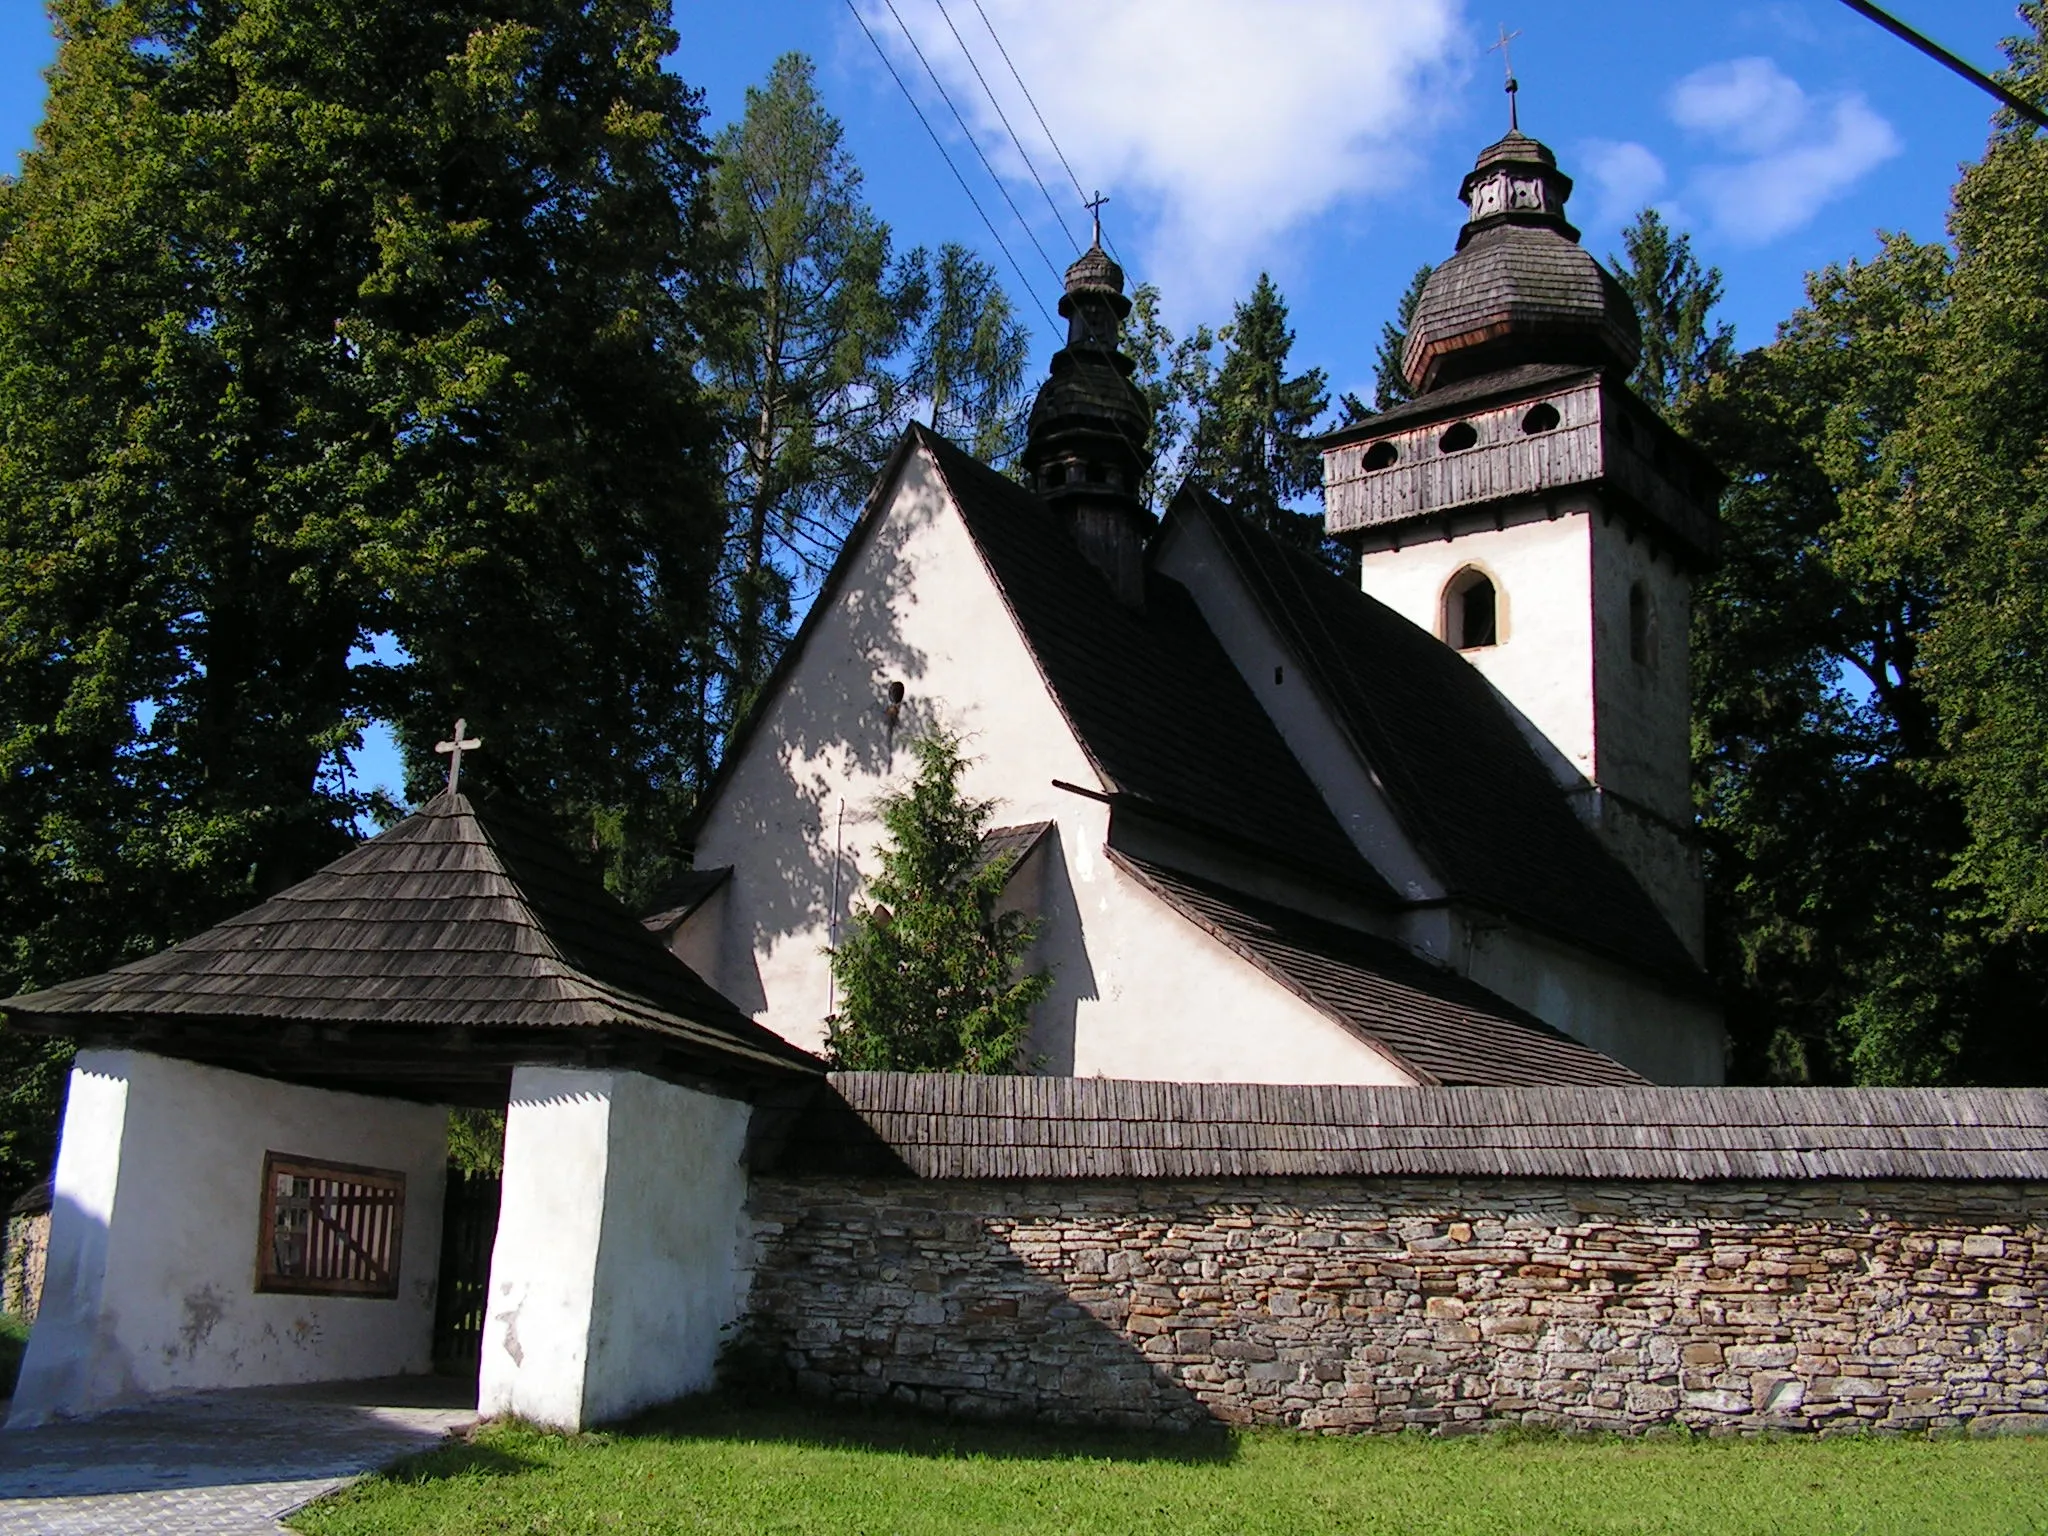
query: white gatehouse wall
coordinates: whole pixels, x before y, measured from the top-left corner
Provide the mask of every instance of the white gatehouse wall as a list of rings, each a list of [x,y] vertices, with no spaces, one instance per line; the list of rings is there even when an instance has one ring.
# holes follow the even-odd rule
[[[368,1378],[429,1371],[445,1174],[447,1111],[440,1107],[313,1089],[133,1051],[84,1050],[73,1069],[54,1181],[50,1243],[42,1302],[8,1420],[9,1428],[87,1414],[145,1395],[182,1390]],[[407,1180],[396,1299],[259,1293],[256,1288],[263,1167],[267,1152],[402,1172]]]
[[[573,1431],[710,1387],[724,1330],[745,1305],[741,1253],[747,1230],[744,1155],[750,1106],[627,1071],[522,1066],[514,1072],[507,1119],[501,1209],[489,1284],[479,1396],[479,1409]]]

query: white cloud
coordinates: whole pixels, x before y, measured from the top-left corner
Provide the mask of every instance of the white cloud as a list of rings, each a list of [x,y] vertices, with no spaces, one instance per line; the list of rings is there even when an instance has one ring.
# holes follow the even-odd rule
[[[1456,94],[1443,86],[1469,53],[1458,24],[1459,0],[1192,0],[980,0],[1081,183],[1115,197],[1105,216],[1111,237],[1142,275],[1160,282],[1174,311],[1209,310],[1240,292],[1255,269],[1274,260],[1290,231],[1346,199],[1397,186],[1420,164],[1419,134]],[[896,7],[1027,215],[1046,217],[1041,239],[1058,261],[1044,204],[934,0],[896,0]],[[1085,234],[1072,188],[970,0],[949,0],[945,7],[1072,227]],[[884,3],[864,0],[863,13],[915,90],[928,97],[931,89]],[[984,198],[1022,260],[1037,262],[991,188]],[[981,192],[986,183],[970,151],[956,144],[953,151]],[[932,105],[935,126],[951,123],[943,105]]]
[[[1583,144],[1577,157],[1585,178],[1591,181],[1597,194],[1587,223],[1589,228],[1600,228],[1623,222],[1656,197],[1668,179],[1664,163],[1644,145],[1631,141],[1592,140]]]
[[[1673,120],[1717,149],[1743,157],[1709,164],[1695,178],[1694,194],[1720,232],[1733,240],[1762,244],[1807,223],[1824,203],[1843,193],[1902,147],[1896,131],[1858,93],[1813,98],[1767,58],[1745,58],[1707,66],[1680,80],[1668,102]]]

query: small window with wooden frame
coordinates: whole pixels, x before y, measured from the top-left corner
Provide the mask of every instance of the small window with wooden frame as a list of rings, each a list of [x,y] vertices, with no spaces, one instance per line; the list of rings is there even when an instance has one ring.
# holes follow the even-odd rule
[[[406,1179],[403,1172],[326,1162],[269,1151],[264,1160],[256,1291],[392,1299],[398,1294]]]

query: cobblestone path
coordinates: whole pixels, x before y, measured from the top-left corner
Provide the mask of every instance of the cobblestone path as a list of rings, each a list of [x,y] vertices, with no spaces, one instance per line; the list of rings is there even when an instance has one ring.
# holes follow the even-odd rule
[[[211,1392],[168,1399],[83,1421],[0,1433],[0,1536],[276,1536],[280,1516],[366,1472],[431,1445],[475,1422],[473,1387],[439,1378],[405,1378],[387,1381]]]

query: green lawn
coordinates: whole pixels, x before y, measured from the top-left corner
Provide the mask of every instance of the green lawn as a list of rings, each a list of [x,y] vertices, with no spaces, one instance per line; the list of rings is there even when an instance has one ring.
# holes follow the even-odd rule
[[[299,1514],[292,1524],[313,1536],[455,1533],[933,1533],[979,1530],[1042,1533],[1387,1533],[1391,1536],[1482,1533],[1708,1533],[1712,1536],[2048,1532],[2048,1439],[1598,1440],[1493,1436],[1454,1440],[1321,1438],[1270,1432],[1188,1439],[973,1427],[800,1407],[744,1407],[711,1401],[671,1409],[613,1433],[560,1438],[513,1426],[487,1428],[475,1441],[428,1454]]]

